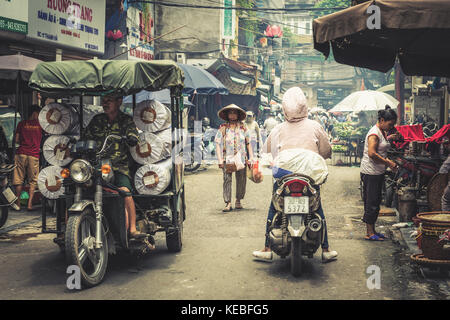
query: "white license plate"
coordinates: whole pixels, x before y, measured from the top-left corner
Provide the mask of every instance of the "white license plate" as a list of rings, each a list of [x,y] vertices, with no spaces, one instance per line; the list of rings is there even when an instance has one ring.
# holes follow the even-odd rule
[[[289,214],[303,213],[305,214],[309,213],[309,197],[285,197],[284,200],[284,213]]]

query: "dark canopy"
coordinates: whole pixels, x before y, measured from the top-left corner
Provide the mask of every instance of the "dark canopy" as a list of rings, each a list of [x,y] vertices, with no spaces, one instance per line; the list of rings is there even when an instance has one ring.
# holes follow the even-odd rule
[[[80,95],[103,95],[109,93],[113,93],[121,95],[128,95],[136,93],[142,90],[155,91],[171,87],[183,87],[183,71],[174,62],[165,60],[148,62],[119,60],[98,60],[79,61],[47,62],[39,64],[30,79],[29,86],[34,89],[42,92],[49,96]]]
[[[450,57],[448,53],[450,49],[450,0],[372,0],[314,20],[313,24],[314,38],[314,47],[328,57],[330,53],[330,45],[333,49],[333,55],[335,60],[340,63],[386,72],[393,67],[397,56],[404,73],[408,75],[450,76]],[[380,7],[381,29],[368,29],[367,20],[372,14],[367,13],[367,9],[372,5]]]
[[[228,94],[229,92],[227,88],[215,77],[204,69],[194,66],[183,64],[178,64],[183,71],[185,76],[183,93],[190,95],[194,93],[208,95],[213,95],[217,93],[222,94]]]

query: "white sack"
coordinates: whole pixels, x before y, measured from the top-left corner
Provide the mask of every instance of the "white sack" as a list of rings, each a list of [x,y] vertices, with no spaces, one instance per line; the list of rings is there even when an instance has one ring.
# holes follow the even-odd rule
[[[156,195],[160,194],[167,189],[171,181],[172,162],[170,157],[169,159],[163,161],[155,164],[147,164],[138,169],[135,175],[135,188],[139,194]]]
[[[320,155],[315,152],[309,150],[303,149],[289,149],[281,151],[275,159],[274,162],[274,166],[291,172],[296,173],[303,174],[313,179],[315,184],[318,185],[322,184],[326,181],[328,174],[328,169],[325,161]]]
[[[164,159],[163,154],[165,154],[164,147],[164,141],[159,137],[155,134],[147,132],[142,132],[144,133],[139,134],[139,143],[135,146],[130,148],[130,152],[133,158],[137,163],[142,164],[150,164],[158,162]]]
[[[43,153],[44,157],[48,163],[54,166],[58,166],[63,167],[69,164],[73,160],[70,156],[70,152],[69,137],[61,135],[53,135],[48,137],[45,142],[43,146]]]
[[[133,113],[133,119],[138,129],[147,132],[157,132],[165,129],[171,126],[171,114],[170,109],[165,106],[159,102],[155,100],[146,100],[139,103],[136,107]]]
[[[63,179],[61,173],[62,168],[58,166],[50,166],[43,169],[39,174],[37,183],[39,189],[43,196],[49,199],[56,199],[64,194],[64,187],[62,184]]]
[[[41,110],[39,114],[39,121],[40,125],[44,131],[50,134],[63,134],[68,131],[72,132],[77,126],[78,118],[74,110],[70,107],[61,104],[55,103],[50,103]]]

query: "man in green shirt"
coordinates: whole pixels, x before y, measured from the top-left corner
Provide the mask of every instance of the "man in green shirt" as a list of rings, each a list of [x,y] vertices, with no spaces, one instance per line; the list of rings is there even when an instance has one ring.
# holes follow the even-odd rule
[[[119,110],[122,103],[122,97],[112,96],[106,96],[102,98],[102,105],[105,112],[95,116],[91,121],[85,130],[84,139],[96,141],[99,146],[102,146],[107,136],[113,134],[121,136],[125,136],[130,140],[138,141],[138,132],[131,116],[125,114]],[[108,154],[112,164],[112,168],[114,172],[114,185],[127,192],[131,192],[133,188],[131,183],[130,172],[128,165],[129,161],[129,154],[127,144],[118,141],[113,143],[108,150]],[[125,203],[126,219],[131,238],[142,238],[146,235],[136,230],[136,211],[134,201],[131,196],[124,197]]]

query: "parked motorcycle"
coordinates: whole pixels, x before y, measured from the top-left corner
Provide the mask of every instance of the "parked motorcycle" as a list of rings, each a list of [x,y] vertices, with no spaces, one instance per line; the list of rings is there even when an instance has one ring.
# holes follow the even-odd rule
[[[19,208],[15,202],[17,201],[17,197],[14,193],[11,188],[10,181],[10,177],[16,165],[8,164],[8,158],[5,153],[1,152],[0,155],[0,210],[1,208],[0,217],[0,228],[4,226],[8,218],[9,211],[9,207],[13,207],[14,209],[19,210]]]
[[[206,153],[204,144],[203,139],[203,134],[201,133],[190,132],[189,142],[184,148],[184,155],[185,171],[189,172],[193,172],[199,169]]]
[[[270,247],[272,251],[283,258],[290,255],[291,257],[291,273],[295,276],[300,276],[302,272],[302,256],[308,256],[310,259],[324,241],[324,222],[318,213],[320,202],[320,195],[319,186],[315,185],[312,179],[305,175],[295,173],[284,176],[276,181],[276,188],[272,198],[272,202],[276,210],[272,224],[269,229]]]
[[[185,150],[184,155],[185,171],[189,172],[193,172],[199,169],[203,160],[207,160],[211,161],[216,159],[215,154],[215,145],[214,140],[217,130],[210,127],[208,118],[204,118],[202,121],[202,133],[189,132],[190,137],[189,142],[184,149]]]

